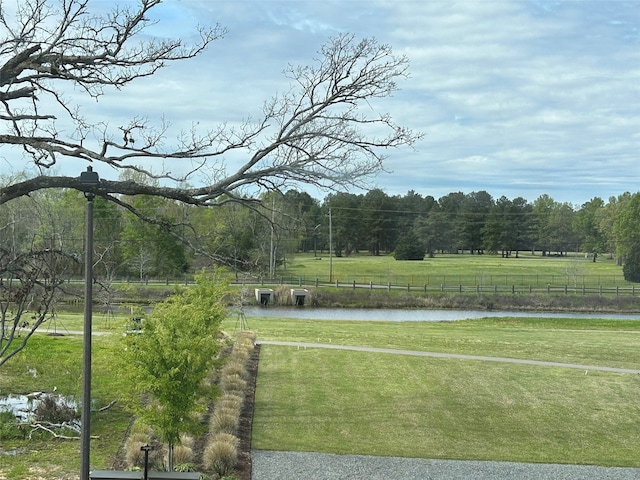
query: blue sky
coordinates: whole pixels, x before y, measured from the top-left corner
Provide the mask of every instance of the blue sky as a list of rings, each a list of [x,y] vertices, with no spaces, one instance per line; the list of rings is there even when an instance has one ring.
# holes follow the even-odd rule
[[[604,197],[640,191],[640,0],[425,0],[421,1],[329,0],[167,0],[155,10],[159,22],[149,33],[189,39],[196,24],[220,24],[228,29],[228,34],[197,59],[165,69],[151,81],[139,82],[93,108],[114,121],[143,112],[151,118],[164,114],[176,125],[234,123],[259,116],[263,102],[289,87],[281,71],[289,64],[309,64],[328,37],[344,31],[360,37],[374,37],[410,60],[410,78],[399,83],[400,91],[375,107],[390,113],[397,123],[425,133],[414,149],[390,150],[386,167],[390,172],[379,175],[370,182],[393,196],[411,190],[437,198],[450,192],[487,190],[495,198],[521,196],[532,202],[542,194],[578,205],[596,196]],[[316,198],[323,199],[325,192],[311,192]],[[112,1],[96,0],[106,8]]]

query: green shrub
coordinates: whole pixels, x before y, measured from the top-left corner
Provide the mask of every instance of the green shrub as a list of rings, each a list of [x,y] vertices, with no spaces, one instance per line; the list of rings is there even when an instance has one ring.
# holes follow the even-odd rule
[[[630,250],[625,257],[623,268],[623,273],[625,280],[636,283],[640,282],[640,242],[633,244]]]
[[[426,252],[426,249],[424,245],[413,231],[410,231],[399,239],[395,249],[394,256],[396,260],[423,260]]]
[[[195,464],[191,463],[179,463],[175,465],[174,466],[174,471],[177,472],[197,472],[198,470],[197,466]]]

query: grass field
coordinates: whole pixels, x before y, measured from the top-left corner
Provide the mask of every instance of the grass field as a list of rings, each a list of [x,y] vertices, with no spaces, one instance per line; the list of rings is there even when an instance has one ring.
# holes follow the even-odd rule
[[[637,375],[593,372],[561,368],[359,352],[264,345],[261,352],[253,432],[253,447],[260,449],[316,451],[338,453],[460,459],[476,459],[630,466],[640,466],[636,450],[639,441],[637,397],[640,393],[640,380]],[[635,368],[639,366],[640,331],[636,323],[605,320],[577,320],[490,319],[447,323],[373,323],[251,319],[251,326],[261,339],[331,343],[486,355]]]
[[[263,345],[261,354],[253,431],[253,448],[459,459],[482,459],[629,466],[640,466],[637,447],[640,442],[638,399],[640,392],[640,376],[551,367],[373,353]],[[258,340],[281,340],[506,357],[638,369],[640,365],[640,322],[623,320],[506,318],[451,322],[368,322],[247,318],[248,327],[257,332]],[[56,390],[60,394],[80,396],[82,338],[78,335],[53,336],[39,335],[33,338],[26,350],[0,369],[0,395]],[[0,449],[21,452],[16,455],[0,455],[0,479],[71,479],[79,467],[79,442],[54,440],[40,433],[30,440],[0,438]],[[108,317],[95,313],[93,330],[113,333],[93,338],[93,398],[97,408],[119,398],[124,387],[114,366],[119,353],[117,340],[129,316]],[[119,405],[93,416],[91,458],[92,468],[107,468],[122,442],[131,417]],[[68,333],[82,329],[82,315],[59,313],[44,326],[43,333]],[[229,318],[222,327],[233,333],[237,319]]]
[[[607,285],[625,285],[621,267],[614,260],[601,255],[596,263],[578,253],[563,257],[542,257],[538,252],[535,256],[528,252],[521,252],[519,258],[503,258],[499,255],[440,255],[420,261],[397,261],[391,256],[356,255],[348,257],[333,257],[331,263],[327,252],[315,258],[312,254],[299,254],[290,259],[285,268],[277,272],[285,278],[328,281],[330,270],[334,281],[385,284],[389,282],[396,285],[451,284],[481,285],[485,284],[526,285],[568,284]]]

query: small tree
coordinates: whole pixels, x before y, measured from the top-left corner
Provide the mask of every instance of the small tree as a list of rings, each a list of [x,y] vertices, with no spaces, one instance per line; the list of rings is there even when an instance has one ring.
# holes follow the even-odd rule
[[[173,446],[179,443],[181,433],[197,433],[201,426],[196,415],[207,409],[202,399],[214,392],[206,385],[205,380],[214,363],[219,346],[217,340],[219,325],[227,314],[223,299],[227,291],[227,286],[211,276],[199,275],[195,286],[178,291],[169,299],[157,305],[145,323],[141,334],[124,337],[125,348],[122,358],[126,364],[123,369],[127,373],[135,395],[129,402],[130,408],[145,423],[156,428],[163,440],[169,444],[169,471],[173,470]]]
[[[426,248],[415,233],[414,231],[409,231],[408,233],[400,238],[396,247],[394,254],[395,260],[423,260],[426,252]]]
[[[632,282],[640,282],[640,242],[636,242],[630,249],[625,257],[623,268],[623,273],[625,280]]]

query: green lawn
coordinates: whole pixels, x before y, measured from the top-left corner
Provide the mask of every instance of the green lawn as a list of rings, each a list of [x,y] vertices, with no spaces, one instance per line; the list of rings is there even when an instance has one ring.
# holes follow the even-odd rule
[[[56,393],[73,398],[80,398],[82,378],[82,337],[77,335],[61,336],[35,335],[24,350],[0,369],[0,395],[15,394],[26,394],[39,391],[50,392],[56,389]],[[4,450],[22,452],[17,455],[0,455],[0,479],[24,480],[37,478],[56,479],[68,478],[79,471],[80,445],[79,440],[54,440],[49,434],[36,432],[32,439],[0,438],[0,447]],[[93,338],[92,361],[92,388],[93,408],[98,409],[121,397],[124,387],[118,370],[113,367],[118,354],[117,336],[102,336]],[[92,416],[91,433],[99,438],[91,440],[91,468],[107,468],[122,443],[131,417],[118,402],[111,408],[103,412],[94,412]]]
[[[327,252],[317,258],[310,254],[299,254],[290,259],[285,269],[280,269],[279,274],[287,278],[327,281],[331,265],[333,281],[350,282],[372,282],[378,284],[392,283],[397,285],[408,284],[416,285],[427,284],[431,285],[446,284],[501,284],[512,285],[581,284],[596,285],[600,283],[610,285],[625,284],[620,266],[614,260],[601,255],[595,263],[578,253],[563,257],[542,257],[539,252],[535,256],[528,252],[521,252],[520,257],[503,258],[499,255],[440,255],[420,261],[397,261],[391,256],[356,255],[348,257],[334,257],[330,263]]]
[[[261,351],[253,432],[253,448],[433,458],[478,459],[630,466],[640,466],[637,449],[640,439],[637,399],[640,394],[639,376],[548,367],[333,350],[264,345]],[[405,323],[305,321],[251,318],[249,323],[260,339],[302,341],[475,354],[635,368],[640,367],[640,323],[601,320],[493,319],[446,323]]]

